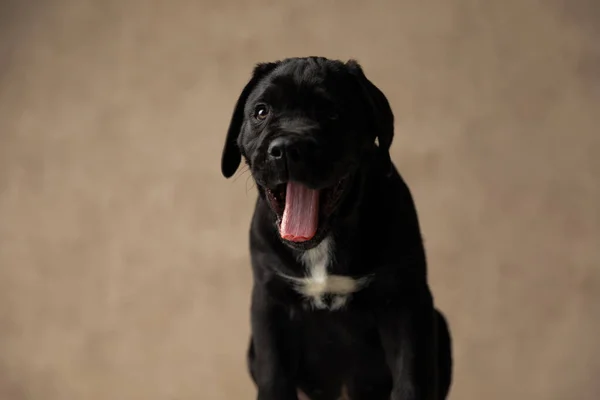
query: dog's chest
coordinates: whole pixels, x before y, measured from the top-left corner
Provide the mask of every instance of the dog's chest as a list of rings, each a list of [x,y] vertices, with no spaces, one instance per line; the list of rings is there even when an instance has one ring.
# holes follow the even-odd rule
[[[366,283],[365,279],[356,279],[346,276],[329,274],[328,268],[332,262],[333,250],[334,243],[332,237],[327,237],[316,247],[301,254],[300,260],[306,269],[306,276],[303,278],[293,278],[293,282],[295,290],[302,294],[314,308],[321,309],[337,310],[343,308],[348,302],[351,295],[361,289]]]

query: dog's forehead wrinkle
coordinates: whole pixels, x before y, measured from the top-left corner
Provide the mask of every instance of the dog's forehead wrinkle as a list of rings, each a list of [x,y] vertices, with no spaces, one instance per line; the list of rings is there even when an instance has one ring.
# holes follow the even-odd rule
[[[313,66],[300,62],[292,62],[288,64],[284,63],[273,71],[259,83],[249,99],[249,103],[265,102],[271,104],[277,104],[278,108],[289,106],[304,108],[309,108],[316,103],[335,104],[343,103],[348,94],[347,91],[348,85],[346,81],[347,75],[339,68],[328,65],[322,66]]]
[[[294,76],[276,76],[272,78],[268,85],[257,92],[255,101],[263,99],[269,103],[277,103],[280,107],[287,104],[306,107],[312,103],[324,101],[331,101],[332,92],[332,88],[328,88],[324,80],[315,77],[308,79],[300,79]]]
[[[315,62],[311,60],[301,60],[299,61],[293,60],[282,64],[269,74],[267,81],[272,85],[287,88],[290,93],[294,89],[302,89],[306,88],[311,90],[325,86],[336,87],[343,81],[347,74],[342,64],[338,64],[329,62]]]

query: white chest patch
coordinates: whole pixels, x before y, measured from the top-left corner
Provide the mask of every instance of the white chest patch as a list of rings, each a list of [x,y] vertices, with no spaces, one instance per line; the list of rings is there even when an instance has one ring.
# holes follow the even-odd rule
[[[293,282],[296,290],[308,299],[313,307],[320,309],[338,310],[344,307],[351,295],[361,289],[368,283],[366,278],[356,279],[340,275],[332,275],[328,274],[328,267],[332,260],[334,245],[332,237],[327,237],[316,247],[306,251],[300,256],[300,260],[304,265],[306,269],[306,278],[285,277]]]

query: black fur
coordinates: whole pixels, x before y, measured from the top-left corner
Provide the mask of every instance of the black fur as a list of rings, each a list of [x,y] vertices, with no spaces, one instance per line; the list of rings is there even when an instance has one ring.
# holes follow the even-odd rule
[[[394,117],[386,96],[368,79],[356,61],[341,62],[318,57],[306,57],[258,65],[235,106],[222,157],[222,172],[227,178],[234,174],[243,157],[249,166],[259,192],[250,232],[250,247],[254,281],[251,311],[252,336],[248,353],[249,371],[258,389],[258,400],[296,400],[298,388],[314,400],[337,400],[344,385],[351,400],[438,400],[447,398],[452,376],[452,356],[450,336],[446,320],[436,308],[427,281],[426,258],[416,211],[409,189],[391,162],[389,151],[394,133]],[[306,269],[298,260],[300,254],[318,245],[328,235],[335,241],[333,260],[328,269],[330,274],[358,277],[371,276],[371,283],[354,295],[343,310],[314,310],[280,274],[303,277]],[[314,189],[326,189],[341,181],[344,189],[340,202],[330,214],[321,213],[317,235],[307,242],[295,243],[281,239],[278,228],[282,212],[266,194],[292,179]],[[275,138],[292,140],[299,150],[299,160],[282,163],[267,156],[268,146]],[[261,108],[265,118],[256,118]]]

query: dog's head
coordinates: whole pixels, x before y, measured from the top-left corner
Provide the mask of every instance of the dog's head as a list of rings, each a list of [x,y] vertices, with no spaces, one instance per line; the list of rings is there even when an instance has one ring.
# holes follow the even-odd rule
[[[394,134],[394,117],[386,97],[366,76],[357,61],[340,62],[319,57],[307,57],[260,64],[255,67],[252,77],[243,90],[235,106],[222,155],[222,173],[227,179],[235,173],[243,156],[257,185],[260,194],[268,203],[274,215],[282,240],[293,248],[313,248],[328,232],[337,210],[346,199],[347,189],[354,184],[356,174],[369,155],[376,154],[388,172],[392,170],[389,150]]]

